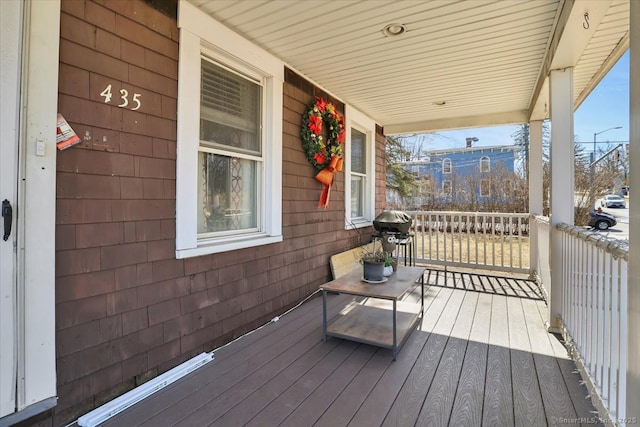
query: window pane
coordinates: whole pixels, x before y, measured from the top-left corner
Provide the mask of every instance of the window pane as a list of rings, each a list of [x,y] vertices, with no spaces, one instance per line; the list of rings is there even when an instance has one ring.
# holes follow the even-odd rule
[[[235,151],[246,152],[259,155],[261,151],[261,86],[256,83],[202,58],[200,140],[211,146],[222,146]]]
[[[480,166],[481,172],[489,172],[490,170],[490,158],[485,156],[480,159]]]
[[[351,128],[351,171],[366,174],[366,135],[358,130]]]
[[[352,175],[351,178],[351,218],[358,218],[364,216],[364,202],[363,198],[364,194],[364,177]]]
[[[258,162],[249,160],[203,152],[199,152],[199,163],[200,167],[198,181],[198,233],[222,232],[236,230],[255,230],[257,226],[257,174]]]
[[[442,161],[443,173],[451,173],[451,160],[449,159],[445,159]]]
[[[482,196],[486,197],[490,195],[490,184],[489,180],[481,180],[481,189],[480,187],[481,196]]]
[[[447,180],[444,180],[442,184],[443,193],[447,196],[451,196],[452,189],[451,186],[451,181]]]

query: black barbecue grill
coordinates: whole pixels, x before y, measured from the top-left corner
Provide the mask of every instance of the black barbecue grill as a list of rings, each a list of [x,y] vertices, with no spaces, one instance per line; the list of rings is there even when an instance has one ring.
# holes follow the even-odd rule
[[[388,233],[398,235],[395,237],[408,237],[410,228],[412,223],[412,218],[406,213],[399,211],[384,211],[374,219],[373,223],[375,230],[379,233]]]
[[[372,239],[377,240],[382,240],[383,244],[389,240],[389,237],[394,237],[395,241],[394,250],[396,245],[401,246],[404,250],[405,265],[407,265],[407,246],[409,250],[409,265],[413,265],[413,236],[409,231],[412,224],[412,218],[407,214],[401,211],[390,211],[384,211],[374,219],[373,224],[376,233],[373,234]],[[399,249],[395,257],[399,257]]]

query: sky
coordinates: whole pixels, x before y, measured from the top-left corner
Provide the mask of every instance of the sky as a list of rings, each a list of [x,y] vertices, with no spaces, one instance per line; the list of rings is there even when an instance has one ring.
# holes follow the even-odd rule
[[[599,149],[604,149],[607,143],[628,143],[629,139],[629,51],[627,51],[601,81],[575,112],[574,117],[574,133],[578,141],[584,142],[586,151],[593,151],[593,143],[594,133],[621,126],[621,129],[612,129],[597,135],[597,144]],[[478,137],[478,141],[474,142],[474,146],[512,145],[514,143],[512,135],[520,126],[509,125],[484,128],[477,128],[438,132],[437,135],[430,135],[424,145],[425,150],[435,150],[449,148],[462,148],[466,146],[465,137]]]

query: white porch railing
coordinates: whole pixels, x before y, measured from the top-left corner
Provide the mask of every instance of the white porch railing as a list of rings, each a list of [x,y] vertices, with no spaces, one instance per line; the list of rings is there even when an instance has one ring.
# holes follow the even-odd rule
[[[529,213],[496,213],[429,211],[408,211],[407,213],[413,218],[412,233],[414,233],[414,257],[417,262],[440,265],[518,272],[529,272]]]
[[[551,282],[550,259],[549,260],[550,231],[551,227],[549,217],[541,216],[532,216],[531,221],[531,230],[530,228],[531,239],[530,243],[532,250],[530,253],[531,258],[530,263],[533,271],[537,277],[542,291],[545,295],[545,298],[548,302],[548,294],[545,285],[548,287]]]
[[[562,310],[562,325],[566,340],[584,378],[586,373],[591,381],[586,381],[592,396],[596,396],[600,399],[592,399],[594,404],[601,414],[608,414],[611,420],[625,419],[627,356],[627,327],[628,317],[627,296],[628,246],[623,242],[610,240],[580,228],[564,224],[556,226],[562,234],[564,283]]]

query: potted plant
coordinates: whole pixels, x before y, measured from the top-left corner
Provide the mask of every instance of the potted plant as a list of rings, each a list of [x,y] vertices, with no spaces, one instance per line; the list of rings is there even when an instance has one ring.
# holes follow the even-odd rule
[[[384,252],[385,258],[383,275],[386,276],[391,276],[396,269],[397,268],[397,264],[395,260],[393,259],[392,254],[388,252]]]
[[[384,268],[386,259],[383,251],[375,251],[362,253],[361,262],[363,265],[363,277],[365,281],[376,282],[382,282],[384,279]]]
[[[361,256],[360,260],[363,265],[363,280],[371,282],[381,282],[386,281],[385,276],[390,276],[395,270],[395,260],[392,259],[392,253],[385,251],[383,247],[376,248],[376,241],[374,240],[372,251],[365,251]]]

